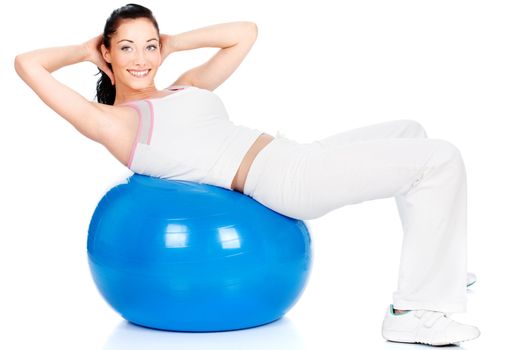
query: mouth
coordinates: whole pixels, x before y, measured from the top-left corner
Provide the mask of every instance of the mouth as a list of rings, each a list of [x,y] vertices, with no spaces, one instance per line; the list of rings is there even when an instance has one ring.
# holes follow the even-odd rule
[[[152,69],[135,70],[131,70],[129,69],[127,70],[133,77],[138,78],[143,78],[147,76],[151,70]]]

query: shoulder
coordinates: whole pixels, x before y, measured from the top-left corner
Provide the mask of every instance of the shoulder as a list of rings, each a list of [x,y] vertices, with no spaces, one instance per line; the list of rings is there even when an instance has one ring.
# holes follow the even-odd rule
[[[130,105],[126,105],[112,106],[93,102],[96,107],[105,115],[105,123],[101,130],[101,138],[99,142],[104,145],[109,152],[119,160],[123,164],[126,166],[130,151],[140,124],[140,117],[137,111]]]
[[[104,133],[114,133],[122,131],[123,128],[129,128],[130,122],[136,119],[137,111],[130,105],[120,105],[116,106],[103,104],[94,101],[90,102],[102,117],[104,121],[102,127]]]

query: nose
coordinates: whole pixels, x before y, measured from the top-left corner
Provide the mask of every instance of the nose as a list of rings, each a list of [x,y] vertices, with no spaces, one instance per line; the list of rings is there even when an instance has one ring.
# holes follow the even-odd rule
[[[140,50],[137,50],[135,55],[134,56],[134,64],[137,66],[144,66],[146,61],[145,57],[145,53]]]

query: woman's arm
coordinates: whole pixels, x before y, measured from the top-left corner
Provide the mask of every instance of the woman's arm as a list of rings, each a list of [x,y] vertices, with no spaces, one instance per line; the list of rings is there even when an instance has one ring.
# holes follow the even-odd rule
[[[46,48],[20,54],[15,59],[15,69],[18,74],[45,103],[74,126],[80,132],[85,136],[97,142],[101,142],[103,130],[109,122],[111,118],[106,111],[101,109],[96,102],[91,102],[70,88],[56,80],[50,73],[62,67],[85,61],[94,61],[92,50],[88,44],[96,47],[97,37],[81,45],[75,45],[60,47]],[[108,70],[107,66],[102,69]]]
[[[221,84],[237,69],[248,53],[253,45],[257,37],[257,25],[252,22],[241,21],[217,24],[174,35],[163,35],[161,40],[163,43],[163,58],[173,52],[187,50],[204,47],[217,47],[222,48],[210,59],[201,65],[191,69],[180,76],[172,85],[192,85],[212,91]]]

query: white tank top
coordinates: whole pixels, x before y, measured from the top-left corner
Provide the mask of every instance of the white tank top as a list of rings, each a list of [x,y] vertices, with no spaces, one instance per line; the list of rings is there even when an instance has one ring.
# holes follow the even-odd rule
[[[126,166],[135,173],[166,179],[190,181],[209,184],[229,189],[242,160],[248,150],[262,132],[261,131],[232,123],[222,102],[216,94],[208,90],[192,86],[185,86],[179,88],[170,95],[159,98],[135,101],[124,104],[134,108],[139,113],[139,126],[134,143]]]

